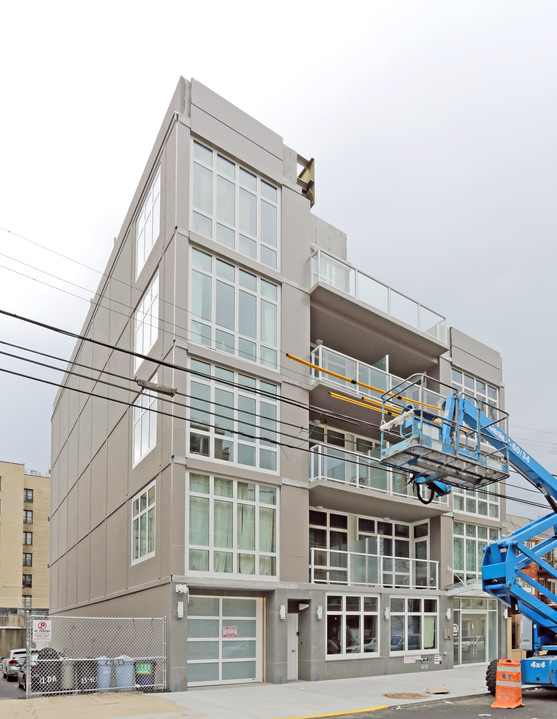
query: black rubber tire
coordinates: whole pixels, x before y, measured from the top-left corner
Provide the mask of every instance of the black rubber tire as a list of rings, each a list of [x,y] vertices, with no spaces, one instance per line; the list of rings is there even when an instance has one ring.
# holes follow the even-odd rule
[[[496,659],[491,661],[487,668],[486,673],[486,686],[488,691],[491,695],[495,696],[496,688],[497,666],[498,660]]]

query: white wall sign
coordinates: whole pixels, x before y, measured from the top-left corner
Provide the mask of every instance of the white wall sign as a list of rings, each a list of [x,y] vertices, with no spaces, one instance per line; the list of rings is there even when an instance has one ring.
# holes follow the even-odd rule
[[[37,642],[50,643],[52,639],[52,620],[40,620],[33,620],[33,642]]]

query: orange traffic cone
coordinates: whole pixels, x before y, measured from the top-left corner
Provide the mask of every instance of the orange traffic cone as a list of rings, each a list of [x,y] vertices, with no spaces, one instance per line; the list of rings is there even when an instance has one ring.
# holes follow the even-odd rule
[[[525,706],[522,701],[521,688],[521,668],[520,661],[507,659],[499,659],[497,666],[495,702],[490,706],[494,708],[516,708],[521,706]]]

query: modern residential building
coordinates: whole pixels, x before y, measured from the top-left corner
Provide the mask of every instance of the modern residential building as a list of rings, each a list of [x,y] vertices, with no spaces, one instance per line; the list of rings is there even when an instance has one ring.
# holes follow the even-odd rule
[[[194,80],[180,79],[85,322],[55,404],[52,423],[51,612],[95,616],[167,616],[169,687],[238,682],[310,680],[436,669],[489,660],[504,652],[505,622],[496,602],[480,591],[482,548],[501,531],[506,505],[496,492],[455,491],[449,498],[422,504],[404,475],[379,463],[379,396],[416,372],[430,376],[429,400],[439,404],[452,385],[470,393],[487,412],[504,404],[501,357],[497,352],[448,325],[443,316],[347,262],[346,235],[314,215],[314,163],[285,145],[281,137]]]
[[[27,611],[49,612],[49,547],[50,477],[31,470],[26,472],[23,464],[0,461],[0,654],[13,647],[15,640],[20,647],[23,636],[24,616]]]

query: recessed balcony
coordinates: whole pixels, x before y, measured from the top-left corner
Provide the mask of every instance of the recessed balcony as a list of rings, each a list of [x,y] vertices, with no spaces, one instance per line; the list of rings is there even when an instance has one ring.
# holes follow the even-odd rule
[[[364,553],[335,550],[313,547],[310,556],[310,583],[327,584],[336,584],[348,586],[382,587],[412,589],[430,589],[435,590],[439,588],[439,562],[432,560],[382,556]]]
[[[397,359],[397,372],[404,376],[423,371],[430,373],[432,368],[437,364],[439,356],[448,350],[446,318],[411,298],[378,281],[347,263],[319,249],[311,256],[311,330],[313,339],[321,338],[325,344],[341,351],[347,347],[353,347],[356,355],[364,358],[369,357],[370,347],[384,355],[388,354]]]

